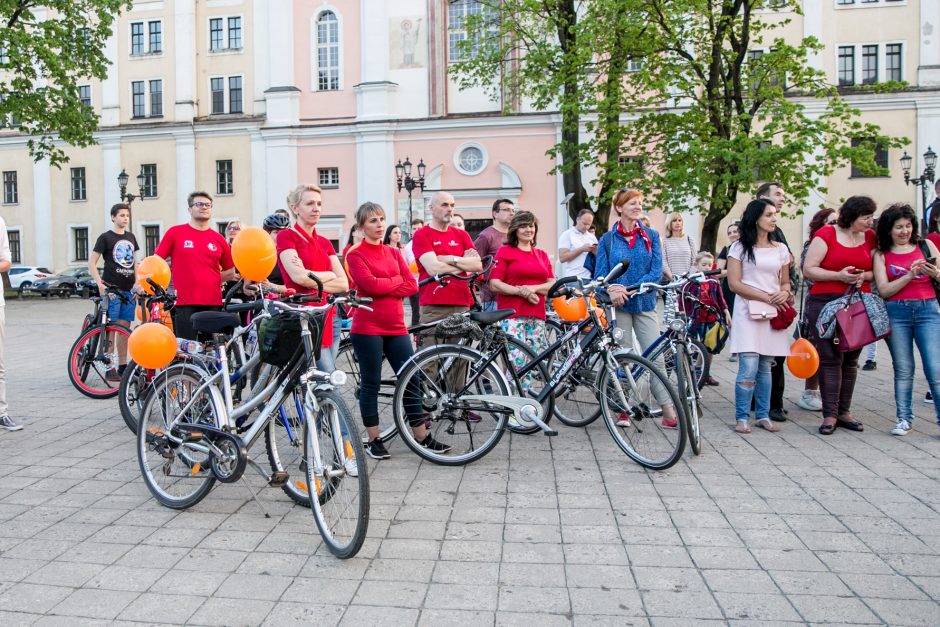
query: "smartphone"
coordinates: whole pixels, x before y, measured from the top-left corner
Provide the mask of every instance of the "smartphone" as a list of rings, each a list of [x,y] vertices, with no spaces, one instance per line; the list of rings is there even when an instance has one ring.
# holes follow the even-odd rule
[[[864,271],[862,269],[854,268],[854,266],[850,272],[853,274],[862,274]]]
[[[926,259],[926,261],[928,264],[935,265],[936,263],[936,257],[930,257]]]

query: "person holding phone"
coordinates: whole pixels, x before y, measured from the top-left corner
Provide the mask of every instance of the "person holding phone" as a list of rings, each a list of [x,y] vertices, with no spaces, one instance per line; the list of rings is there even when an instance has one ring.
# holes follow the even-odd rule
[[[816,347],[820,358],[819,379],[823,408],[823,424],[818,428],[821,435],[831,435],[837,427],[858,431],[864,431],[864,426],[851,415],[851,405],[857,374],[860,350],[840,352],[833,340],[818,338],[816,324],[823,307],[830,302],[845,295],[850,286],[855,286],[865,292],[871,292],[870,283],[873,278],[872,251],[875,247],[875,233],[871,229],[876,206],[874,200],[865,196],[852,196],[842,204],[836,224],[824,226],[816,232],[807,250],[804,265],[804,276],[814,282],[806,302],[807,337]]]
[[[913,423],[913,385],[915,366],[913,348],[915,343],[920,354],[927,382],[934,397],[940,392],[940,343],[936,339],[940,331],[940,309],[933,283],[940,281],[940,271],[936,265],[938,250],[932,241],[918,239],[918,222],[916,214],[910,205],[899,203],[891,206],[882,213],[877,228],[877,251],[874,256],[874,277],[881,297],[885,299],[892,332],[886,339],[893,363],[897,423],[891,434],[902,437],[909,432]],[[940,408],[935,403],[936,419],[940,426]]]

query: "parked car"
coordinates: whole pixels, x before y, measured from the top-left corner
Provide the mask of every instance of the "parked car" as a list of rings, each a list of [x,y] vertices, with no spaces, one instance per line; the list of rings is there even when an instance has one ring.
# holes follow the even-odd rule
[[[86,267],[71,268],[62,272],[37,281],[32,284],[28,291],[39,293],[41,296],[46,297],[52,295],[57,295],[64,298],[81,293],[81,287],[79,287],[79,283],[91,277],[90,273]]]
[[[28,266],[14,266],[9,271],[9,278],[12,289],[16,289],[22,291],[30,288],[31,285],[38,280],[46,278],[54,274],[50,270],[44,267]]]

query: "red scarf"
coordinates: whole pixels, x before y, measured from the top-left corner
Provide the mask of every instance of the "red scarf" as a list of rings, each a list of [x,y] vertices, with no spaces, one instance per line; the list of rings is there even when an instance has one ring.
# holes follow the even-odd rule
[[[642,225],[638,220],[633,231],[628,232],[624,229],[622,221],[617,221],[617,232],[627,240],[628,246],[632,249],[636,242],[638,235],[644,242],[648,252],[651,252],[651,241],[648,235]]]

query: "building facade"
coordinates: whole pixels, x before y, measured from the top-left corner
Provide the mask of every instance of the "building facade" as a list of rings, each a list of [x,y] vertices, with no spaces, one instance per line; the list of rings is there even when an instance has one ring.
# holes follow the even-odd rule
[[[85,263],[96,235],[111,225],[107,210],[121,199],[116,177],[123,169],[130,177],[129,192],[145,196],[133,203],[133,229],[145,253],[151,252],[168,226],[187,220],[186,195],[197,188],[215,196],[214,218],[220,228],[235,218],[252,225],[285,203],[286,193],[300,182],[316,182],[325,190],[321,233],[342,246],[356,208],[367,199],[383,204],[391,220],[406,222],[410,213],[423,216],[427,197],[435,190],[450,191],[473,230],[490,220],[490,206],[496,198],[509,198],[540,216],[540,243],[554,256],[556,236],[570,225],[563,205],[564,191],[547,152],[560,138],[559,115],[532,111],[525,102],[499,102],[480,90],[459,90],[447,73],[449,65],[460,58],[461,17],[480,8],[474,0],[202,0],[140,0],[118,20],[105,51],[112,64],[108,79],[83,84],[81,94],[102,118],[96,147],[69,150],[70,162],[59,170],[29,159],[23,137],[14,129],[0,129],[0,167],[4,188],[0,211],[9,226],[16,263],[47,265],[57,270]],[[790,19],[781,32],[786,37],[816,36],[827,48],[812,61],[837,83],[848,87],[890,80],[906,80],[912,88],[901,93],[849,95],[851,102],[888,134],[908,136],[917,174],[928,145],[940,146],[940,0],[803,0],[803,15],[768,11],[764,19]],[[869,193],[882,205],[896,201],[919,202],[915,188],[905,186],[898,151],[891,149],[878,157],[891,173],[886,177],[860,177],[846,166],[819,185],[829,191],[807,203],[838,205],[842,197]],[[407,158],[427,164],[426,191],[410,197],[396,189],[394,163]],[[789,240],[802,241],[806,217],[785,221]],[[686,220],[694,235],[700,221],[692,210]],[[136,175],[143,174],[144,189],[137,189]]]

